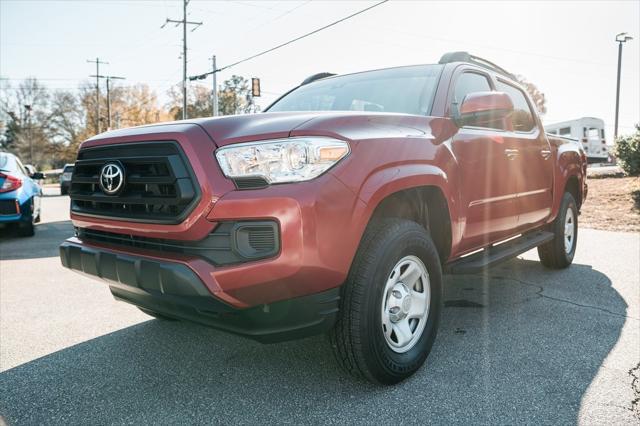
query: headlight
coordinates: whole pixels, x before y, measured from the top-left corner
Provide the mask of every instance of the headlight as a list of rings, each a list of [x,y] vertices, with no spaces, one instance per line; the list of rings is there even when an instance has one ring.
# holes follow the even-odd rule
[[[296,138],[281,139],[231,145],[217,150],[215,155],[225,175],[229,178],[261,177],[270,183],[300,182],[312,179],[320,175],[337,163],[349,153],[349,145],[343,141],[326,137],[294,137]]]

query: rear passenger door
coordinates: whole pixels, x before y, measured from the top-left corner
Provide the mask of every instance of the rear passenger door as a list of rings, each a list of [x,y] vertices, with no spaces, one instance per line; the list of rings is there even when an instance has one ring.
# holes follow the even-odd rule
[[[496,81],[496,90],[506,93],[510,96],[514,106],[514,111],[511,118],[512,127],[505,136],[517,150],[517,157],[513,163],[517,166],[518,184],[518,230],[525,230],[536,226],[544,222],[551,212],[553,177],[553,163],[549,144],[543,130],[537,123],[532,105],[525,94],[521,89],[498,77]]]
[[[459,246],[463,252],[482,247],[513,234],[517,226],[518,212],[517,194],[518,190],[518,168],[516,162],[518,140],[505,138],[506,133],[497,122],[495,127],[484,127],[469,125],[462,126],[452,139],[451,148],[458,162],[460,187],[462,239]],[[454,78],[453,89],[450,98],[450,116],[454,116],[467,94],[477,92],[484,92],[494,90],[492,81],[486,73],[475,69],[469,69],[458,73]]]

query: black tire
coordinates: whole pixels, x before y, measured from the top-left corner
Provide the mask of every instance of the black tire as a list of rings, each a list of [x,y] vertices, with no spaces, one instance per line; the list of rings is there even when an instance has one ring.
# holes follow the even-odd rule
[[[68,191],[68,190],[62,187],[61,188],[61,194],[62,196],[67,195]]]
[[[556,269],[560,269],[568,267],[572,262],[576,251],[578,236],[578,211],[576,201],[571,193],[566,192],[563,197],[558,215],[549,228],[554,234],[554,239],[538,247],[538,252],[541,263],[547,268]],[[572,214],[573,237],[571,243],[571,248],[568,252],[565,248],[565,226],[568,214]]]
[[[177,321],[176,319],[156,312],[154,311],[139,307],[138,308],[139,310],[148,315],[160,320],[169,321]]]
[[[19,223],[18,226],[17,231],[19,236],[24,237],[31,237],[35,235],[35,227],[33,223],[31,222],[22,222],[24,223]]]
[[[372,382],[387,385],[398,383],[415,373],[426,360],[436,337],[442,303],[442,274],[440,260],[435,245],[424,228],[412,221],[401,219],[387,219],[369,226],[361,243],[342,291],[339,316],[336,324],[328,335],[337,361],[346,371],[355,376],[365,378]],[[386,283],[398,261],[408,256],[414,256],[421,260],[427,272],[430,290],[429,312],[421,335],[407,352],[399,353],[391,349],[384,335],[381,312]]]

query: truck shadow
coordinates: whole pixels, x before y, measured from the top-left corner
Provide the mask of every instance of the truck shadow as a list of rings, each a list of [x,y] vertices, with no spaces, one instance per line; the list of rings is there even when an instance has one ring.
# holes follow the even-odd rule
[[[50,257],[58,256],[58,247],[63,240],[74,235],[74,230],[70,220],[65,220],[56,222],[48,222],[36,224],[36,229],[34,237],[22,237],[18,236],[16,228],[12,226],[8,226],[0,230],[0,259],[4,260],[15,259],[28,259]]]
[[[407,423],[483,423],[514,424],[536,419],[536,423],[575,423],[583,395],[619,337],[627,307],[606,276],[586,265],[575,265],[565,271],[547,271],[537,262],[515,259],[491,271],[489,275],[446,277],[445,306],[437,341],[425,366],[412,378],[396,387],[378,387],[351,378],[339,371],[324,336],[267,346],[188,323],[152,320],[84,342],[0,373],[0,411],[10,424],[85,424],[89,418],[92,423],[328,423],[392,423],[400,419]]]

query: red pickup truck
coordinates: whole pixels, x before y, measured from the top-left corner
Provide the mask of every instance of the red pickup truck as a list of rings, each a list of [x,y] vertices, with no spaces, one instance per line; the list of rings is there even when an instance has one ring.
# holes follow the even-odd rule
[[[323,74],[311,77],[273,103],[265,113],[175,122],[113,131],[88,139],[79,150],[69,191],[76,235],[59,246],[63,266],[105,281],[116,299],[130,303],[156,318],[189,320],[270,343],[327,332],[338,362],[351,373],[381,384],[397,383],[415,372],[424,362],[435,340],[442,303],[442,274],[472,274],[536,247],[543,265],[554,269],[570,266],[576,249],[578,212],[586,196],[586,158],[574,144],[546,135],[530,98],[510,73],[487,61],[459,51],[444,55],[438,64],[400,67],[338,76]]]

